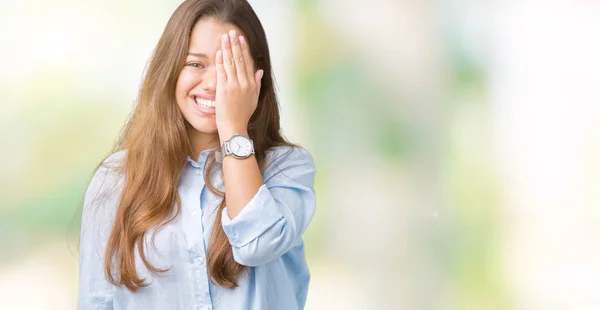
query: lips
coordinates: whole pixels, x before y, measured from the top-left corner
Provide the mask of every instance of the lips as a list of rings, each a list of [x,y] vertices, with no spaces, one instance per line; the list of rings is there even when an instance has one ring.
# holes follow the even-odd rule
[[[206,108],[214,108],[215,106],[215,101],[196,96],[194,96],[194,101],[200,106]]]
[[[192,98],[193,99],[195,104],[194,105],[197,110],[198,111],[202,114],[210,115],[214,115],[215,113],[215,101],[207,98],[203,96],[193,95]]]

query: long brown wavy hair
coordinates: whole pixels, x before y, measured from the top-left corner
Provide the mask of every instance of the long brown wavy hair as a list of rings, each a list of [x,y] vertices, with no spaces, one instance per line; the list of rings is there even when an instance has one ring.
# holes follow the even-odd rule
[[[125,181],[106,248],[104,264],[105,273],[110,283],[119,286],[123,285],[133,292],[148,285],[135,271],[135,246],[144,265],[154,274],[169,271],[151,266],[144,253],[145,235],[151,228],[157,227],[152,235],[152,242],[156,232],[178,216],[181,209],[177,186],[188,156],[193,152],[187,133],[189,126],[178,106],[175,97],[175,85],[188,52],[190,37],[193,27],[200,18],[211,17],[238,27],[246,36],[256,68],[264,70],[257,108],[249,121],[248,133],[254,142],[256,158],[262,171],[267,149],[276,146],[295,146],[285,140],[280,133],[279,111],[266,36],[259,19],[247,1],[243,0],[186,0],[178,7],[171,17],[155,49],[145,73],[135,107],[112,152],[127,150],[121,171]],[[246,267],[234,261],[232,248],[222,227],[220,216],[216,216],[207,255],[208,271],[213,282],[223,287],[232,288],[238,285],[237,279]],[[222,211],[225,206],[225,193],[215,189],[210,180],[210,173],[216,164],[214,157],[215,149],[210,153],[205,165],[205,182],[210,190],[223,198],[217,210]]]

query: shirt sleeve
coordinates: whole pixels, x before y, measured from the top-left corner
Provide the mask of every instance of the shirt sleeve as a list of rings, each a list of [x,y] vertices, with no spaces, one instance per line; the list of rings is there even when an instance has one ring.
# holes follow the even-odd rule
[[[313,216],[316,206],[314,186],[314,180],[316,171],[312,157],[309,152],[304,149],[294,147],[283,153],[279,152],[274,152],[277,156],[268,167],[264,174],[265,183],[259,189],[255,195],[234,219],[230,219],[226,207],[222,212],[222,225],[233,249],[234,259],[239,263],[246,266],[258,266],[269,262],[281,256],[294,247],[302,243],[302,236]]]
[[[113,223],[114,210],[118,204],[111,192],[115,190],[115,183],[109,168],[104,164],[98,168],[87,189],[84,200],[80,237],[79,271],[80,275],[78,301],[78,309],[99,309],[106,310],[113,309],[113,285],[108,282],[104,273],[104,252]]]

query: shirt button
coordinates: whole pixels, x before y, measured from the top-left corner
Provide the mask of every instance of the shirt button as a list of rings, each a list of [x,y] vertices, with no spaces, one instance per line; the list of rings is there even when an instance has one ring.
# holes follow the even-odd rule
[[[196,170],[196,174],[199,175],[203,174],[202,173],[202,169],[200,168],[199,168]]]
[[[198,264],[203,265],[204,263],[205,262],[203,257],[198,257],[200,258],[196,258],[198,259],[196,260]]]

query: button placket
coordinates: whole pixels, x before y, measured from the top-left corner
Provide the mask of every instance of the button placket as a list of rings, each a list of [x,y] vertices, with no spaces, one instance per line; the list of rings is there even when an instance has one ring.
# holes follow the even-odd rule
[[[194,270],[194,274],[196,278],[196,281],[200,281],[201,280],[202,272],[200,269],[196,268]]]
[[[190,171],[190,181],[193,185],[189,189],[193,190],[196,201],[189,205],[194,207],[191,211],[192,219],[188,222],[191,224],[190,229],[193,241],[190,245],[188,260],[190,275],[192,278],[192,284],[194,292],[194,309],[212,309],[210,293],[210,282],[207,271],[204,236],[205,224],[202,217],[205,212],[202,208],[202,197],[206,186],[203,179],[204,175],[204,164],[206,160],[207,152],[201,154],[199,161],[192,166],[195,171]],[[198,188],[200,192],[196,195]]]

